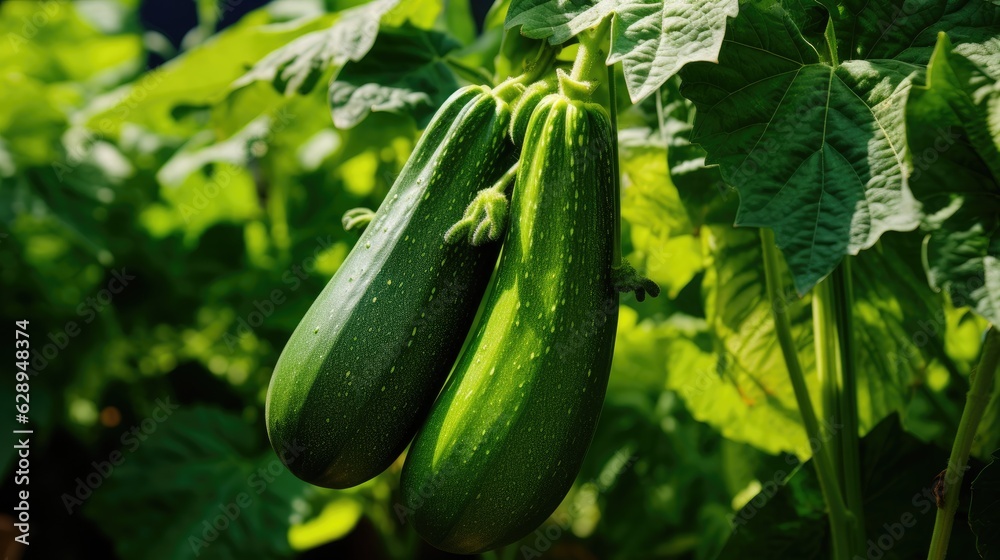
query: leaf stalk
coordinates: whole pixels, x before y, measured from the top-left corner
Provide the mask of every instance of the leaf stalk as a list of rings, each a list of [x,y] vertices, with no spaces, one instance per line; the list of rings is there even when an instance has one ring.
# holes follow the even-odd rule
[[[945,559],[958,505],[961,486],[975,435],[990,398],[991,389],[1000,361],[1000,334],[993,325],[987,331],[979,365],[970,376],[970,386],[958,431],[954,440],[944,479],[944,507],[938,509],[927,560],[941,560]]]

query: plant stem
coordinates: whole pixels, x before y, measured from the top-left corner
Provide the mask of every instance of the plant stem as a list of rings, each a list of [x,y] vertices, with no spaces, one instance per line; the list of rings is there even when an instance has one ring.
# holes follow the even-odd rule
[[[817,376],[820,383],[821,398],[820,415],[833,426],[842,426],[840,399],[841,386],[838,378],[839,366],[837,321],[831,277],[826,277],[812,289],[812,302],[814,342]],[[841,442],[835,433],[818,443],[827,448],[840,486],[844,483]]]
[[[832,274],[832,289],[839,354],[838,362],[839,368],[838,384],[841,390],[838,396],[839,422],[834,426],[843,426],[837,434],[839,442],[845,500],[853,525],[854,542],[853,553],[860,554],[864,552],[866,542],[863,498],[861,488],[861,470],[859,452],[859,421],[857,399],[857,373],[853,321],[853,284],[851,276],[851,257],[847,256]]]
[[[849,546],[851,541],[847,514],[835,472],[826,447],[818,444],[822,441],[818,423],[792,335],[791,328],[782,294],[781,273],[773,231],[763,228],[760,232],[762,244],[766,286],[776,333],[794,391],[802,421],[813,449],[813,463],[828,510],[834,560],[850,560]]]
[[[615,75],[615,65],[607,66],[608,83],[610,98],[609,109],[611,129],[612,152],[611,156],[614,185],[613,193],[614,205],[613,213],[614,217],[612,268],[620,268],[622,259],[621,248],[621,190],[620,185],[621,179],[619,165],[616,86]]]
[[[967,395],[966,403],[948,462],[944,483],[944,508],[938,509],[930,547],[927,560],[943,560],[946,556],[950,536],[958,506],[961,485],[967,465],[971,447],[980,422],[989,400],[992,385],[1000,358],[1000,335],[992,325],[986,335],[979,366],[970,374],[970,388]]]
[[[495,182],[491,189],[501,193],[505,193],[509,185],[513,184],[519,168],[520,160],[518,160]]]
[[[593,77],[599,77],[596,69],[606,65],[607,52],[605,48],[606,38],[610,28],[611,18],[606,18],[588,33],[581,33],[578,37],[580,49],[574,61],[574,65],[569,76],[575,81],[588,81]]]

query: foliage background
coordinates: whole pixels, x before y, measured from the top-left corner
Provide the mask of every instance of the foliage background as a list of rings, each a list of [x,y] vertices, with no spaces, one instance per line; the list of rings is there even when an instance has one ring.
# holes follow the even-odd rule
[[[6,512],[0,519],[12,558],[304,558],[439,558],[395,513],[399,465],[361,487],[339,492],[310,487],[280,469],[263,430],[263,403],[270,372],[292,329],[358,238],[340,228],[340,217],[349,207],[378,205],[435,106],[460,84],[479,78],[470,68],[492,69],[506,7],[449,0],[414,0],[400,7],[387,0],[353,13],[358,0],[190,1],[92,0],[0,3],[0,277],[5,321],[28,319],[36,353],[32,362],[32,545],[13,545],[13,449],[0,449]],[[781,557],[811,557],[797,550],[823,549],[826,528],[811,471],[799,467],[809,454],[767,316],[756,231],[733,228],[736,197],[688,140],[693,112],[672,81],[631,109],[621,83],[621,143],[626,254],[664,288],[664,296],[642,304],[623,298],[613,375],[597,436],[577,484],[548,524],[503,557],[594,558],[658,558],[773,557],[774,535],[801,537]],[[983,323],[927,288],[920,266],[918,234],[889,234],[858,262],[863,371],[862,422],[866,431],[886,418],[866,444],[869,481],[873,531],[911,511],[926,525],[933,516],[915,499],[944,465],[944,451],[954,432]],[[808,298],[797,297],[788,278],[788,301],[804,350],[810,346]],[[886,557],[907,558],[926,545],[927,530],[906,532]],[[891,288],[874,280],[886,267],[902,280]],[[239,512],[221,531],[204,528],[228,511]],[[342,50],[324,51],[321,32],[328,28]],[[955,546],[969,546],[972,537],[960,522]],[[987,438],[975,454],[985,459],[998,442]],[[326,82],[339,96],[330,108]],[[1000,425],[993,409],[984,424]],[[243,493],[251,503],[231,509]],[[12,399],[11,382],[0,389]]]

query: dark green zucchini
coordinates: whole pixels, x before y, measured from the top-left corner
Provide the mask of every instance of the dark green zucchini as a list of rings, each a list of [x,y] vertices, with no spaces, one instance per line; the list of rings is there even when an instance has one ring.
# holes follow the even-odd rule
[[[475,335],[409,450],[402,476],[403,511],[421,536],[438,548],[457,553],[475,553],[512,543],[537,528],[555,509],[574,481],[595,431],[609,378],[618,315],[618,295],[613,282],[614,197],[611,132],[607,112],[600,106],[552,93],[539,102],[529,120],[511,205],[510,222],[495,283]]]
[[[444,232],[459,219],[476,192],[493,184],[513,163],[516,151],[507,138],[510,107],[488,88],[472,86],[457,91],[436,114],[383,202],[349,255],[301,321],[278,359],[269,387],[266,406],[268,436],[276,451],[293,444],[305,449],[286,465],[297,477],[319,486],[342,488],[357,485],[379,474],[398,457],[420,425],[443,384],[465,340],[498,256],[499,242],[475,246],[443,243]]]

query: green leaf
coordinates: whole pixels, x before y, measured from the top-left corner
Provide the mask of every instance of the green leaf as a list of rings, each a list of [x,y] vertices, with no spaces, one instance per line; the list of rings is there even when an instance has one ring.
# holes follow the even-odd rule
[[[762,7],[753,2],[742,5],[739,17],[729,25],[717,65],[693,62],[682,71],[683,93],[698,106],[695,140],[707,148],[709,164],[718,164],[725,180],[739,191],[741,202],[736,224],[772,228],[791,268],[798,293],[805,293],[847,256],[871,247],[885,231],[909,231],[919,224],[921,211],[907,185],[904,101],[914,79],[923,75],[922,54],[929,54],[935,30],[958,27],[971,42],[963,47],[968,52],[993,49],[1000,11],[990,6],[962,8],[970,2],[951,0],[945,9],[930,9],[915,16],[892,19],[888,29],[879,27],[879,16],[871,9],[858,8],[852,25],[837,17],[840,64],[830,64],[825,45],[810,43],[799,24],[807,19],[802,5]]]
[[[0,8],[0,65],[7,74],[22,74],[48,83],[75,82],[72,87],[82,92],[119,83],[123,72],[133,72],[139,70],[143,61],[142,39],[139,33],[124,33],[113,24],[110,29],[101,29],[81,16],[88,8],[77,3],[68,3],[60,5],[47,5],[34,2],[6,2]]]
[[[914,194],[923,205],[927,215],[924,226],[929,232],[925,247],[928,276],[931,284],[947,291],[957,306],[968,306],[995,325],[1000,323],[1000,170],[1000,64],[981,65],[959,54],[942,32],[928,68],[927,85],[913,89],[908,100],[907,115],[913,172],[911,182]]]
[[[978,475],[972,483],[972,496],[969,509],[969,523],[973,532],[976,536],[976,548],[982,558],[993,558],[1000,549],[1000,449],[992,453],[992,460]]]
[[[606,63],[622,62],[624,74],[631,99],[635,104],[652,93],[686,64],[697,61],[715,61],[718,56],[728,18],[735,17],[739,8],[739,0],[683,0],[666,2],[658,0],[589,0],[569,2],[558,0],[514,0],[508,12],[506,27],[511,28],[520,25],[522,34],[532,38],[547,38],[552,45],[561,44],[583,31],[597,25],[609,15],[614,14],[611,37],[611,50]]]
[[[445,59],[447,54],[460,46],[455,40],[442,33],[409,27],[383,30],[371,51],[359,62],[347,63],[330,86],[329,97],[334,125],[341,129],[352,128],[373,112],[407,113],[413,116],[419,128],[423,128],[443,102],[458,88],[458,84]]]
[[[9,158],[4,167],[40,165],[47,166],[64,159],[59,140],[67,127],[67,117],[58,107],[53,91],[44,84],[30,77],[12,72],[0,75],[0,135],[4,142],[4,150]]]
[[[122,559],[165,560],[193,558],[283,557],[292,553],[287,539],[294,499],[304,492],[308,486],[292,475],[273,452],[254,437],[255,430],[238,416],[207,408],[172,411],[162,404],[163,411],[172,413],[141,441],[134,437],[135,448],[124,447],[125,460],[93,495],[84,508],[85,514],[113,538]]]
[[[251,65],[276,48],[322,24],[322,18],[315,18],[296,26],[281,24],[268,25],[270,17],[264,12],[258,11],[247,15],[234,25],[161,67],[143,75],[129,85],[94,100],[86,110],[84,116],[88,126],[109,137],[117,137],[125,123],[133,123],[162,134],[186,137],[204,129],[204,123],[195,118],[182,118],[184,112],[176,109],[208,107],[222,100],[229,93],[231,84]]]
[[[335,73],[350,61],[360,61],[374,47],[381,25],[398,26],[408,21],[425,28],[436,18],[441,3],[428,0],[401,2],[397,0],[375,0],[323,18],[329,27],[302,36],[267,55],[250,70],[232,84],[232,89],[236,90],[258,81],[270,82],[276,90],[286,95],[308,93],[329,72]]]
[[[926,555],[937,511],[932,491],[934,478],[947,461],[947,452],[920,441],[903,431],[898,417],[890,417],[881,422],[861,442],[861,466],[867,540],[865,557],[883,560],[909,560]],[[734,530],[718,560],[753,558],[794,558],[798,560],[824,560],[829,558],[830,542],[829,528],[823,500],[812,463],[808,462],[793,471],[798,462],[791,460],[788,470],[776,469],[772,479],[763,481],[763,490],[733,517]],[[949,553],[956,558],[972,558],[971,535],[968,529],[956,524]]]

